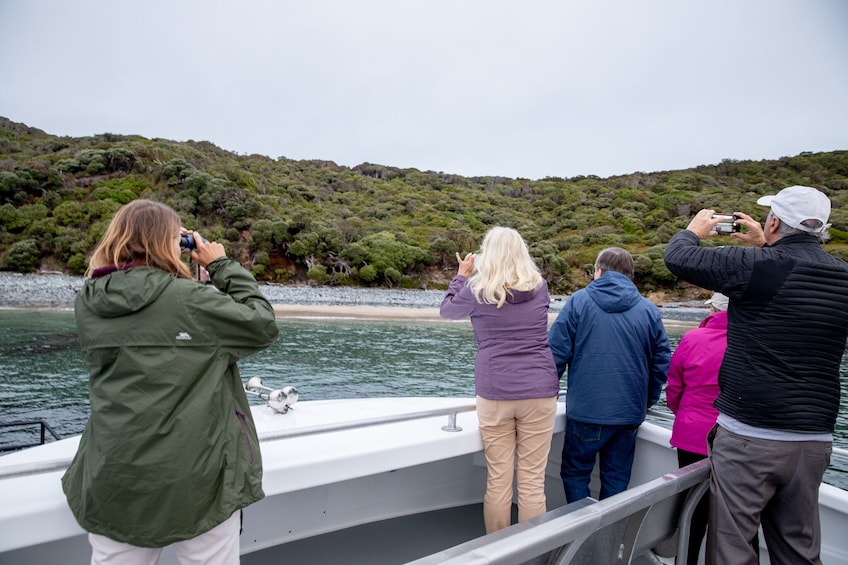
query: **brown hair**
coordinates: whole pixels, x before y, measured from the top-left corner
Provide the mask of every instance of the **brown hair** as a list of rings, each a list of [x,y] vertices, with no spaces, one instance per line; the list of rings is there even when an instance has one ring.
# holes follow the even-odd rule
[[[181,259],[174,238],[179,236],[181,222],[177,213],[167,205],[146,199],[139,199],[122,206],[115,214],[98,244],[90,261],[86,276],[91,276],[92,271],[105,266],[114,265],[141,264],[158,268],[178,276],[191,279],[191,274],[187,266]]]

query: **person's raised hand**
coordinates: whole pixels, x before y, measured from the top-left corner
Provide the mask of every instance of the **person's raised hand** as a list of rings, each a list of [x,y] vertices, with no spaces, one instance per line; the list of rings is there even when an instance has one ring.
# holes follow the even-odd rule
[[[475,256],[473,253],[467,253],[464,258],[457,252],[456,255],[459,264],[457,274],[468,278],[473,274],[475,270],[475,266],[474,262]]]
[[[226,255],[224,247],[221,243],[207,241],[202,238],[197,231],[192,232],[195,244],[195,248],[190,253],[191,258],[202,267],[206,268],[208,264]]]
[[[741,231],[732,233],[731,236],[741,240],[753,246],[762,247],[766,242],[763,228],[759,222],[747,214],[740,212],[733,212],[737,217],[736,223],[746,228],[744,232]]]
[[[721,218],[713,218],[715,211],[711,209],[701,209],[690,222],[686,229],[694,233],[700,240],[717,234],[714,230],[715,225],[721,222]]]

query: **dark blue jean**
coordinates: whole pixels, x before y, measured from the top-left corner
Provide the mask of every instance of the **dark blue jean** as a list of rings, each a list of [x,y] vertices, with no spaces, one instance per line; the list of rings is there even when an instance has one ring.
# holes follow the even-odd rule
[[[581,422],[566,418],[566,427],[562,453],[561,476],[567,501],[573,502],[590,496],[589,486],[597,455],[600,454],[600,473],[601,487],[599,499],[604,499],[625,490],[629,484],[634,458],[638,424],[628,425],[602,425]]]

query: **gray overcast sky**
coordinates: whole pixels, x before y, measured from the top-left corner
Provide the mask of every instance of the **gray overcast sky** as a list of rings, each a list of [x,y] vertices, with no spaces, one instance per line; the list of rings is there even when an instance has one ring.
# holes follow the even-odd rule
[[[364,162],[473,176],[496,175],[536,179],[548,176],[611,175],[685,168],[730,159],[770,159],[810,151],[848,150],[848,0],[317,0],[0,0],[0,115],[58,135],[86,136],[105,132],[211,142],[230,151],[296,159],[324,159],[351,167]]]

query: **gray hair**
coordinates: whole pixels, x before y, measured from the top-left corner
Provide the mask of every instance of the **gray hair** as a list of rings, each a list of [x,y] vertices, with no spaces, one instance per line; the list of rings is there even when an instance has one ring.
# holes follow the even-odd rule
[[[605,272],[609,271],[616,272],[623,274],[632,280],[634,276],[635,267],[632,255],[627,251],[618,247],[609,247],[601,251],[598,255],[595,264],[595,270],[600,269]]]
[[[819,233],[813,233],[803,230],[795,228],[784,222],[780,221],[778,228],[778,233],[783,237],[800,234],[807,235],[812,235],[816,236],[820,243],[824,243],[830,239],[830,235],[826,230]],[[816,220],[804,220],[801,224],[814,223],[818,225],[807,226],[811,228],[819,228],[821,223]],[[766,219],[767,221],[769,216],[780,218],[777,216],[770,210]]]

